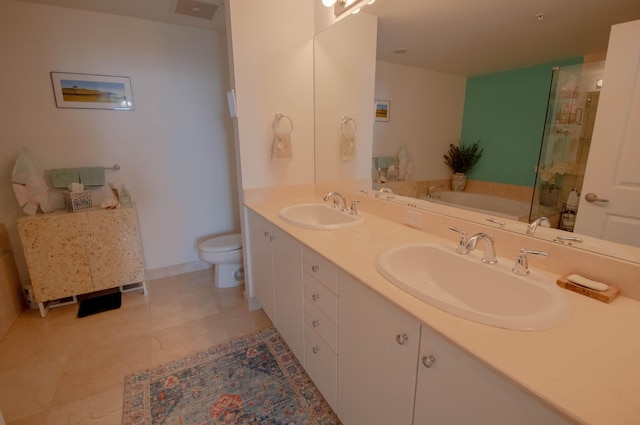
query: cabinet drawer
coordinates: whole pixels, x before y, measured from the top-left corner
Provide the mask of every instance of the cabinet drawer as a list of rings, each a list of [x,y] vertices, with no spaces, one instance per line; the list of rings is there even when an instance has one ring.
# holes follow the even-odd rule
[[[320,283],[306,272],[303,275],[304,295],[306,300],[317,307],[328,319],[332,321],[334,325],[337,324],[337,313],[338,305],[337,296]]]
[[[337,355],[327,346],[310,325],[305,324],[305,369],[325,399],[334,411],[337,411]]]
[[[333,264],[312,250],[305,246],[303,252],[303,260],[304,270],[307,272],[335,294],[338,294],[338,268]]]
[[[336,353],[338,352],[337,347],[337,326],[329,320],[309,299],[305,298],[304,311],[305,323],[322,338],[323,341]]]

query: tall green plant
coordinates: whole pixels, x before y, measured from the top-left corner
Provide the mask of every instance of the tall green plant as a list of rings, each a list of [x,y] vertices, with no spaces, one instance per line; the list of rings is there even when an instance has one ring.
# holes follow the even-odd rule
[[[471,145],[456,146],[451,143],[447,153],[443,155],[444,163],[455,173],[465,173],[473,168],[473,167],[481,157],[484,149],[479,146],[480,139]]]

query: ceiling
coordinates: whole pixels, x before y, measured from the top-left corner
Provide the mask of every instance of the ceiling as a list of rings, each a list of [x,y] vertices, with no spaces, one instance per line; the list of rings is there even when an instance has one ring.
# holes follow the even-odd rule
[[[189,0],[185,1],[181,0],[22,0],[29,2],[106,13],[142,19],[209,30],[225,31],[225,23],[224,0]],[[212,19],[198,17],[199,12],[204,15],[212,8],[218,6]],[[189,15],[174,12],[180,4]],[[193,12],[194,7],[202,10]]]
[[[477,75],[581,56],[603,54],[606,50],[611,25],[640,18],[640,0],[528,0],[379,0],[362,11],[379,17],[378,59],[397,63],[465,76]],[[220,6],[211,20],[174,13],[178,0],[22,0],[38,3],[114,14],[210,30],[225,30],[224,0],[197,0],[202,3]],[[393,52],[398,49],[409,50],[401,55]],[[541,13],[545,15],[541,21],[536,16]]]
[[[362,11],[379,16],[378,59],[465,76],[470,76],[534,65],[567,58],[606,53],[610,29],[613,24],[640,19],[640,0],[486,0],[378,0],[373,4],[366,6]],[[398,49],[408,49],[407,53],[399,54],[392,52]],[[537,20],[537,14],[545,14],[542,20]]]

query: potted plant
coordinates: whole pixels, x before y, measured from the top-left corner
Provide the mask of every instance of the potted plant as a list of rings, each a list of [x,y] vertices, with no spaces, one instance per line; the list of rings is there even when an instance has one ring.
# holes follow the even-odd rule
[[[472,169],[481,157],[484,149],[479,146],[480,139],[473,144],[457,146],[451,144],[447,153],[443,155],[445,164],[450,168],[453,173],[451,179],[451,183],[453,191],[463,191],[466,185],[466,172]]]

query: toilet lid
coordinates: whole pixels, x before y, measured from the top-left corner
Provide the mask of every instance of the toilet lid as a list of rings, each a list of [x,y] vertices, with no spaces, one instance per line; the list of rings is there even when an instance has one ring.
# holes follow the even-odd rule
[[[240,234],[230,234],[232,235],[221,236],[212,238],[205,241],[198,245],[199,250],[205,252],[220,252],[231,251],[239,249],[242,247],[242,240]]]

